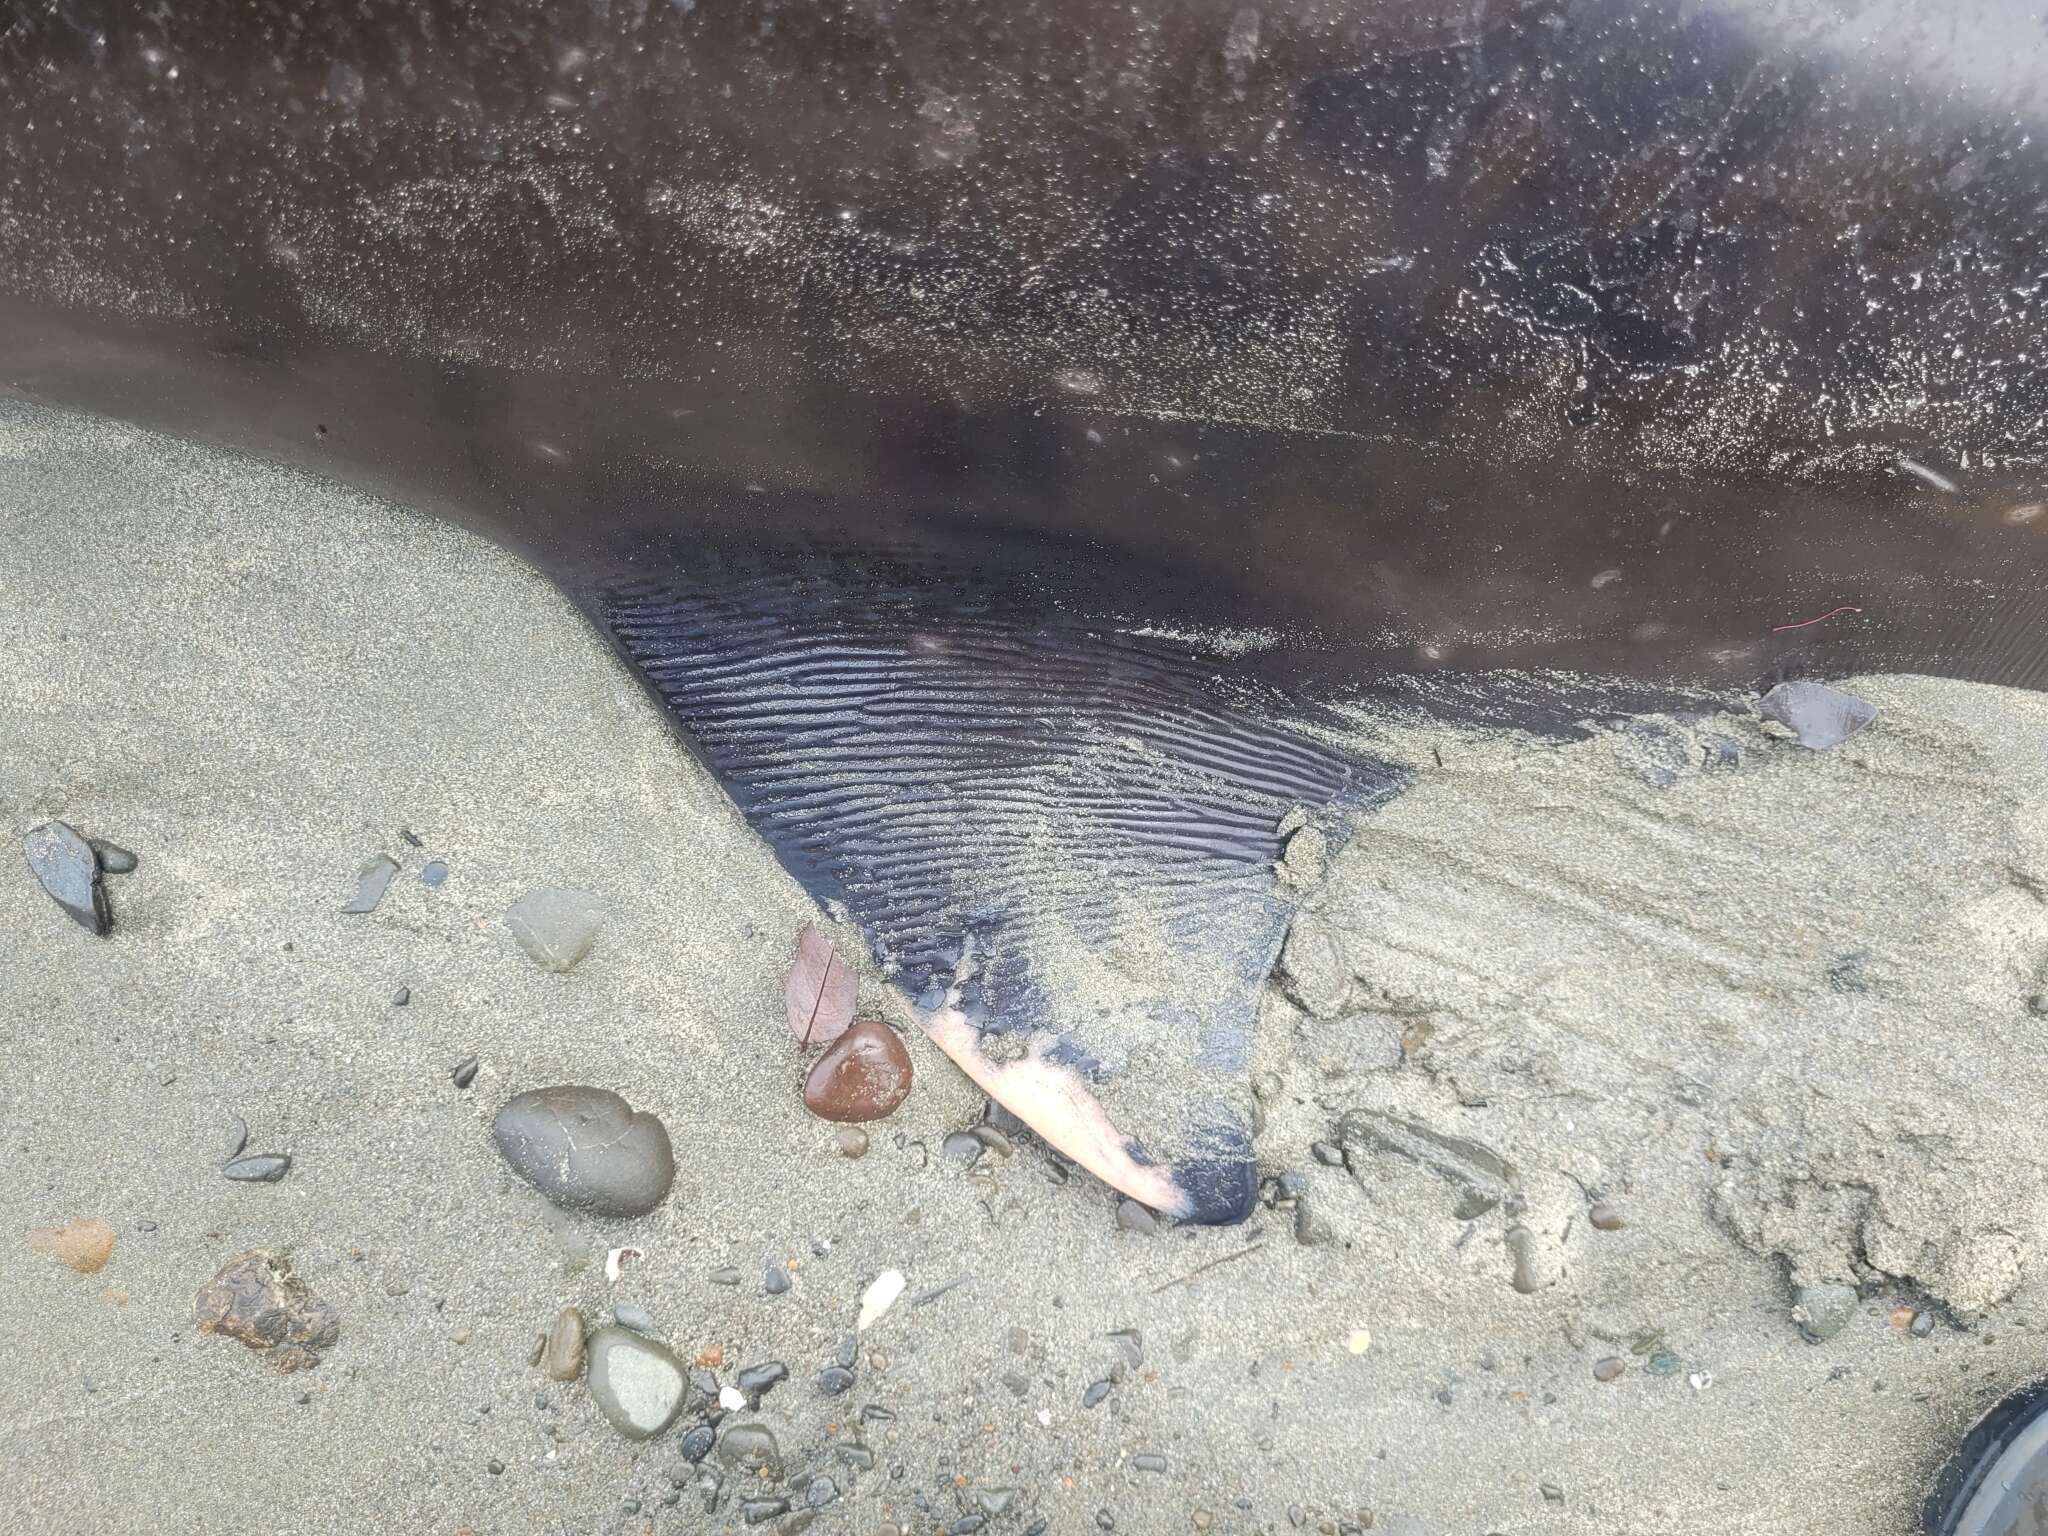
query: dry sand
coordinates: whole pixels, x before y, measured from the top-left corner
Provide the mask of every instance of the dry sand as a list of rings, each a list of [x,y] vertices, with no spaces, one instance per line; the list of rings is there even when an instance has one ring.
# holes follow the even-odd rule
[[[780,967],[809,907],[580,618],[536,575],[473,537],[325,483],[99,423],[0,405],[0,803],[9,838],[54,815],[139,852],[141,869],[111,881],[118,930],[98,941],[64,919],[12,854],[1,858],[0,1452],[10,1470],[6,1525],[41,1531],[664,1531],[737,1525],[736,1498],[707,1519],[670,1435],[636,1445],[525,1358],[557,1307],[642,1303],[679,1353],[790,1364],[760,1410],[791,1467],[830,1473],[844,1492],[812,1531],[929,1531],[973,1510],[982,1489],[1019,1490],[989,1531],[1237,1531],[1516,1532],[1908,1533],[1925,1479],[1975,1412],[2048,1364],[2040,1019],[2025,1000],[2048,984],[2048,709],[2038,697],[1925,679],[1861,679],[1882,720],[1843,749],[1810,754],[1741,719],[1558,745],[1365,722],[1372,744],[1418,764],[1418,786],[1363,827],[1306,906],[1258,1042],[1265,1162],[1304,1175],[1307,1202],[1230,1231],[1121,1232],[1101,1186],[1051,1182],[1035,1145],[963,1173],[934,1154],[982,1105],[963,1077],[916,1039],[917,1090],[856,1162],[802,1109],[780,1015]],[[565,1080],[607,1085],[668,1121],[681,1168],[670,1200],[639,1221],[563,1220],[508,1172],[490,1146],[490,1115],[515,1090]],[[227,1258],[278,1248],[341,1314],[340,1341],[314,1371],[279,1377],[236,1342],[194,1333],[193,1297]],[[1388,1154],[1324,1168],[1309,1151],[1354,1106],[1392,1112],[1491,1147],[1515,1165],[1519,1205],[1461,1223],[1442,1177]],[[566,977],[542,973],[517,950],[501,914],[538,884],[593,892],[608,916],[592,956]],[[855,1390],[831,1399],[812,1386],[877,1271],[904,1269],[912,1294],[865,1336]],[[1794,1282],[1860,1283],[1858,1312],[1831,1343],[1804,1343],[1790,1315]],[[114,1227],[112,1260],[84,1275],[32,1247],[29,1232],[91,1216]],[[296,1162],[279,1185],[231,1185],[217,1171],[230,1117]],[[381,849],[406,867],[374,915],[342,915],[359,864]],[[1081,1406],[1133,1327],[1145,1351],[1098,1407]],[[624,1242],[646,1254],[608,1287],[600,1254]],[[1524,1226],[1530,1294],[1514,1288],[1508,1226]],[[832,1449],[859,1434],[876,1465],[858,1473]],[[796,1270],[788,1295],[761,1294],[768,1260]],[[1742,743],[1739,765],[1701,766],[1717,736]],[[472,1051],[483,1069],[467,1093],[447,1073]],[[1898,1306],[1931,1314],[1925,1337],[1892,1324]],[[1594,1230],[1595,1196],[1627,1225]]]

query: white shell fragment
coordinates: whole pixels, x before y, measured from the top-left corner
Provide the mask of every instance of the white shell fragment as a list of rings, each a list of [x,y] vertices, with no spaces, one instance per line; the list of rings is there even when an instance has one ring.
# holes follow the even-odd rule
[[[902,1295],[908,1283],[900,1270],[892,1269],[883,1272],[871,1283],[863,1294],[857,1327],[857,1331],[864,1331],[883,1316]]]

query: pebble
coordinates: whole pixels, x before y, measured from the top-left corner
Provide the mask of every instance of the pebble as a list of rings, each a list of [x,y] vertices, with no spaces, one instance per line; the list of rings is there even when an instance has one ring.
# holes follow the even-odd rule
[[[1527,1228],[1518,1224],[1508,1229],[1503,1241],[1510,1254],[1513,1265],[1512,1287],[1520,1294],[1532,1294],[1542,1288],[1535,1249],[1535,1235]]]
[[[788,1372],[786,1365],[777,1359],[742,1368],[736,1379],[737,1387],[750,1397],[757,1399],[787,1378]]]
[[[1869,726],[1879,716],[1878,706],[1837,689],[1810,680],[1794,680],[1775,685],[1759,702],[1759,711],[1765,718],[1790,728],[1801,745],[1816,751],[1832,748]]]
[[[871,1450],[857,1443],[845,1443],[837,1446],[837,1453],[841,1459],[859,1470],[871,1470],[875,1464],[875,1459]]]
[[[409,987],[402,985],[394,992],[392,999],[392,1005],[402,1007],[408,1005],[410,1001],[411,995]]]
[[[572,1307],[560,1311],[545,1336],[542,1358],[542,1370],[551,1379],[565,1382],[575,1380],[582,1372],[585,1357],[586,1325],[580,1311]]]
[[[1502,1203],[1515,1192],[1515,1171],[1493,1149],[1475,1140],[1440,1132],[1421,1122],[1367,1109],[1354,1109],[1341,1116],[1338,1139],[1355,1174],[1361,1166],[1360,1159],[1379,1152],[1409,1159],[1439,1175],[1461,1192],[1453,1211],[1457,1220],[1472,1220]]]
[[[978,1161],[984,1150],[983,1143],[969,1132],[954,1132],[945,1137],[941,1146],[941,1155],[949,1162],[963,1168],[970,1168]]]
[[[1115,1522],[1113,1517],[1107,1509],[1099,1509],[1095,1515],[1095,1523],[1099,1529],[1106,1532],[1115,1530]]]
[[[1311,1154],[1317,1162],[1330,1167],[1342,1167],[1345,1160],[1341,1148],[1327,1141],[1315,1141],[1311,1147]]]
[[[736,1286],[740,1283],[741,1277],[739,1270],[732,1266],[723,1266],[711,1272],[709,1278],[712,1284],[724,1286]]]
[[[1107,1379],[1093,1382],[1085,1390],[1082,1396],[1082,1405],[1084,1409],[1091,1409],[1099,1405],[1109,1394],[1113,1384]]]
[[[1603,1231],[1614,1231],[1623,1229],[1626,1224],[1625,1218],[1616,1207],[1604,1201],[1594,1203],[1589,1212],[1589,1222],[1595,1229]]]
[[[1346,1344],[1347,1351],[1353,1355],[1362,1355],[1369,1351],[1372,1341],[1370,1330],[1363,1328],[1351,1330],[1347,1337]]]
[[[373,912],[381,902],[392,880],[399,870],[399,864],[387,855],[379,853],[363,865],[359,873],[356,893],[342,909],[345,914],[362,914]]]
[[[240,1182],[279,1182],[290,1169],[292,1160],[289,1154],[252,1154],[235,1158],[224,1166],[223,1173],[228,1179]]]
[[[139,866],[139,858],[135,853],[114,843],[98,838],[87,838],[88,843],[104,873],[121,874],[132,872]]]
[[[487,1462],[487,1470],[492,1475],[502,1475],[505,1469],[505,1464],[500,1460],[494,1458]]]
[[[1158,1220],[1151,1210],[1134,1199],[1124,1198],[1118,1202],[1115,1219],[1118,1229],[1146,1235],[1158,1232]]]
[[[843,1156],[849,1159],[858,1159],[864,1156],[869,1149],[869,1138],[867,1133],[854,1126],[844,1126],[835,1133],[835,1139],[838,1149]]]
[[[715,1431],[710,1424],[701,1423],[692,1427],[680,1440],[678,1450],[685,1460],[693,1464],[700,1462],[708,1455],[715,1441]]]
[[[859,1347],[857,1335],[843,1335],[840,1340],[835,1353],[835,1361],[839,1366],[851,1369],[856,1362]]]
[[[1602,1382],[1611,1382],[1623,1375],[1626,1369],[1626,1363],[1618,1357],[1606,1357],[1595,1363],[1592,1373],[1596,1380]]]
[[[45,893],[77,923],[95,935],[104,936],[112,929],[112,914],[101,879],[101,864],[86,839],[67,823],[52,820],[32,828],[23,838],[23,850],[31,871]]]
[[[53,1258],[79,1273],[97,1273],[110,1260],[116,1236],[109,1224],[95,1217],[75,1221],[62,1228],[37,1228],[29,1230],[28,1241],[32,1250]]]
[[[230,1117],[221,1155],[223,1163],[233,1160],[246,1146],[248,1138],[248,1129],[244,1119],[238,1115]]]
[[[806,1074],[802,1092],[806,1108],[822,1119],[844,1122],[865,1122],[884,1118],[901,1105],[911,1089],[913,1074],[911,1057],[897,1033],[882,1022],[871,1020],[858,1020],[835,1039]]]
[[[985,1517],[979,1514],[969,1514],[958,1517],[946,1527],[947,1536],[969,1536],[981,1530],[986,1521]]]
[[[262,1250],[249,1250],[228,1261],[199,1293],[194,1307],[198,1331],[234,1338],[262,1354],[271,1366],[283,1374],[317,1366],[323,1351],[333,1345],[339,1334],[339,1317],[335,1309],[310,1291],[285,1257]]]
[[[1667,1351],[1656,1351],[1651,1354],[1646,1365],[1647,1374],[1658,1377],[1670,1377],[1679,1374],[1683,1367],[1683,1363],[1679,1356]]]
[[[2048,992],[2037,992],[2028,998],[2028,1006],[2030,1011],[2037,1016],[2048,1016]]]
[[[819,1390],[827,1395],[836,1396],[844,1393],[854,1385],[856,1378],[852,1371],[842,1366],[830,1365],[820,1371],[816,1379]]]
[[[459,1089],[465,1089],[474,1081],[480,1066],[479,1058],[473,1055],[463,1057],[450,1072],[451,1082]]]
[[[718,1389],[717,1398],[720,1407],[727,1412],[739,1412],[748,1406],[747,1398],[736,1387],[723,1386]]]
[[[569,971],[588,954],[603,923],[603,914],[594,899],[580,892],[543,887],[520,897],[506,913],[506,921],[520,947],[543,969],[560,974]]]
[[[1795,1308],[1801,1334],[1809,1343],[1818,1344],[1832,1339],[1841,1333],[1854,1316],[1858,1298],[1855,1288],[1842,1284],[1818,1284],[1800,1287],[1795,1297]]]
[[[1019,1494],[1015,1487],[1000,1486],[981,1490],[976,1494],[976,1502],[982,1513],[991,1518],[998,1517],[1007,1512]]]
[[[1133,1469],[1140,1472],[1155,1473],[1164,1473],[1167,1469],[1167,1461],[1163,1455],[1148,1453],[1140,1453],[1132,1457],[1130,1463]]]
[[[1008,1157],[1014,1154],[1014,1145],[1009,1137],[993,1125],[985,1123],[973,1127],[969,1133],[975,1136],[985,1148],[1003,1157]]]
[[[652,1335],[656,1330],[656,1321],[647,1309],[631,1302],[618,1302],[612,1309],[615,1323],[639,1333]]]
[[[656,1115],[635,1111],[618,1095],[596,1087],[568,1085],[526,1091],[509,1100],[495,1117],[494,1137],[500,1153],[511,1167],[556,1205],[601,1216],[640,1216],[653,1209],[667,1194],[674,1177],[674,1160],[667,1131]]]
[[[400,828],[400,834],[403,840],[412,847],[421,849],[424,845],[423,840],[409,828]]]
[[[784,1471],[777,1438],[767,1426],[755,1422],[730,1425],[725,1431],[718,1447],[719,1461],[728,1466],[742,1467],[750,1471],[766,1470],[771,1477],[780,1477]]]
[[[446,881],[449,872],[447,864],[438,860],[429,862],[421,869],[421,882],[430,887],[439,887]]]
[[[785,1514],[789,1511],[789,1502],[783,1498],[746,1500],[741,1505],[742,1520],[749,1525],[757,1525]]]
[[[813,1509],[822,1509],[833,1503],[839,1497],[839,1490],[830,1477],[821,1474],[813,1478],[806,1489],[805,1502]]]
[[[1931,1334],[1935,1325],[1935,1318],[1932,1310],[1920,1310],[1913,1318],[1908,1331],[1915,1337],[1926,1337]]]
[[[666,1429],[681,1412],[688,1390],[688,1375],[683,1363],[663,1345],[624,1328],[609,1326],[591,1335],[587,1347],[587,1385],[593,1399],[612,1424],[630,1438],[647,1439]]]
[[[764,1293],[770,1296],[779,1296],[789,1291],[791,1287],[791,1279],[786,1269],[780,1264],[771,1262],[765,1267],[763,1282]]]
[[[1145,1357],[1142,1334],[1138,1329],[1121,1329],[1110,1332],[1106,1337],[1115,1344],[1126,1363],[1134,1369],[1143,1365]],[[1027,1351],[1017,1350],[1021,1354]]]

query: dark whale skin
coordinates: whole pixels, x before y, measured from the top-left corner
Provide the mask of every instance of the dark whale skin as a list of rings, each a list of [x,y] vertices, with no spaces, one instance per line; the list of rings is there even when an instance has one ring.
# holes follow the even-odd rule
[[[548,571],[606,633],[805,886],[861,929],[936,1039],[1076,1158],[1175,1215],[1228,1221],[1253,1204],[1243,1086],[1251,1017],[1290,910],[1270,871],[1296,807],[1339,836],[1402,775],[1323,740],[1320,710],[1340,701],[1569,730],[1580,719],[1733,696],[1787,675],[1916,670],[2038,688],[2048,675],[2041,540],[2048,535],[2048,138],[2037,94],[2048,35],[2020,4],[1825,9],[1741,3],[1023,5],[972,11],[927,0],[815,9],[768,3],[131,4],[65,0],[0,22],[0,389],[308,466],[483,530]],[[1152,989],[1136,1012],[1102,1024],[1073,957]],[[1183,1062],[1171,1114],[1118,1088],[1148,1075],[1140,1043]]]

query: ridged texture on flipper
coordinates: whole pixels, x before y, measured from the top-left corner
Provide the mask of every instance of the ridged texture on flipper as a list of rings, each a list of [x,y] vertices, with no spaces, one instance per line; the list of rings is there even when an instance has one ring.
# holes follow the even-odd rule
[[[1177,645],[1066,611],[1018,583],[998,588],[916,556],[814,556],[697,568],[610,584],[596,603],[603,621],[751,820],[808,890],[858,923],[896,984],[924,1009],[958,1006],[994,1055],[1023,1049],[1025,1035],[1055,1037],[1053,1057],[1087,1074],[1139,1159],[1189,1169],[1190,1205],[1213,1220],[1242,1216],[1251,1194],[1242,1108],[1250,1027],[1291,910],[1272,873],[1288,811],[1365,805],[1392,792],[1400,776],[1277,724],[1282,702]]]

